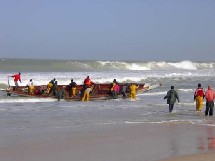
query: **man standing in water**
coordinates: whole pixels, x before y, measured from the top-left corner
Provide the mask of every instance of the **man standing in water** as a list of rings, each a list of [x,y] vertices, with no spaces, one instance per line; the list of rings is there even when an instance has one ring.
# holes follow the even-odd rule
[[[202,88],[200,83],[199,82],[197,89],[195,90],[194,97],[194,101],[196,101],[196,111],[201,111],[203,106],[204,92],[203,88]]]
[[[71,83],[69,84],[68,89],[69,97],[75,97],[76,95],[76,86],[77,84],[72,80],[74,79],[71,79]]]
[[[85,88],[87,89],[84,90],[84,94],[82,98],[82,101],[86,101],[84,100],[89,101],[90,97],[90,93],[92,90],[93,86],[89,86]]]
[[[130,98],[136,100],[136,92],[139,86],[140,85],[134,84],[136,83],[131,83],[130,88]]]
[[[179,98],[177,93],[174,89],[174,86],[171,86],[171,90],[168,91],[166,97],[165,95],[164,99],[167,99],[167,104],[169,104],[169,112],[171,113],[174,107],[174,103],[175,103],[177,98],[178,102],[179,102]]]
[[[28,90],[28,94],[33,94],[34,92],[34,87],[32,79],[30,79],[30,80],[26,86],[27,86]]]
[[[214,102],[215,96],[215,92],[213,91],[211,86],[209,84],[208,89],[205,94],[206,101],[206,105],[205,116],[207,116],[208,115],[208,111],[209,112],[209,116],[213,116]]]

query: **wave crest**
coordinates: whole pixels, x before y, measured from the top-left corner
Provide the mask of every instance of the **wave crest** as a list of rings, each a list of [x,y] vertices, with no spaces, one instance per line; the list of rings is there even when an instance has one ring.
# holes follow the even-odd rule
[[[24,60],[16,59],[3,59],[5,60],[1,61],[0,68],[3,71],[38,71],[42,72],[47,71],[52,71],[57,72],[68,71],[72,72],[73,71],[106,71],[129,70],[194,70],[211,69],[215,69],[215,62],[194,62],[186,60],[185,61],[177,62],[170,62],[162,61],[158,62],[154,61],[147,62],[135,61],[97,61],[91,60],[93,61],[77,60],[34,60],[22,59]]]

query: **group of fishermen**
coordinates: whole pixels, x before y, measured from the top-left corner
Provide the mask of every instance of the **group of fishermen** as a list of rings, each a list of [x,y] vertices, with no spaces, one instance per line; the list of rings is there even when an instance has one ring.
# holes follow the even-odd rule
[[[48,94],[53,93],[53,96],[57,97],[59,99],[63,98],[65,94],[64,87],[59,91],[58,92],[58,87],[57,87],[58,85],[56,80],[55,78],[49,82],[47,86],[47,89],[41,89],[35,88],[34,84],[33,83],[32,79],[30,79],[26,86],[27,88],[28,95],[29,94],[41,95],[43,94],[50,95]],[[18,86],[18,82],[22,83],[21,78],[21,74],[20,72],[17,74],[10,76],[14,78],[15,88],[16,90]]]
[[[205,93],[204,90],[201,86],[201,83],[199,83],[198,86],[195,91],[194,96],[194,101],[196,101],[196,111],[202,111],[204,98],[206,99],[206,106],[205,115],[213,116],[214,105],[215,93],[210,85],[209,86]],[[65,86],[59,91],[58,92],[57,82],[55,78],[49,82],[45,93],[49,96],[53,91],[53,95],[59,99],[63,98],[65,95]],[[176,101],[177,99],[179,103],[179,98],[178,93],[174,90],[174,86],[171,86],[171,90],[168,91],[166,97],[165,95],[164,99],[167,99],[167,104],[169,104],[169,112],[171,113],[173,110]],[[88,75],[87,77],[84,81],[84,86],[82,95],[82,101],[89,101],[90,97],[90,91],[91,93],[95,84],[96,83],[93,83],[89,77]],[[133,83],[134,84],[128,85],[124,85],[122,88],[121,92],[123,96],[123,98],[127,98],[127,94],[129,89],[129,97],[132,99],[136,99],[136,92],[139,86],[138,85]],[[117,99],[120,92],[120,90],[119,83],[114,78],[111,89],[112,98]],[[74,97],[77,95],[76,90],[76,86],[77,84],[71,78],[71,82],[68,86],[69,97]],[[33,83],[31,78],[27,85],[29,94],[37,93],[37,92],[41,94],[41,93],[42,92],[37,89],[35,89]],[[14,78],[14,82],[17,88],[19,80],[21,83],[21,73],[19,72],[20,73],[10,76]]]
[[[205,97],[206,101],[206,106],[205,115],[213,116],[214,105],[215,93],[213,90],[211,85],[208,85],[208,88],[205,93],[203,88],[202,88],[200,83],[199,82],[197,89],[195,91],[194,95],[194,99],[196,102],[196,111],[201,111],[203,107],[203,101]]]
[[[120,93],[120,88],[119,83],[115,80],[117,79],[114,79],[112,84],[111,91],[112,97],[113,99],[117,99],[119,94],[122,93],[123,97],[121,98],[126,98],[128,97],[132,99],[136,100],[136,92],[139,86],[139,85],[135,83],[127,84],[123,85]]]
[[[28,94],[34,94],[38,95],[42,94],[49,95],[51,94],[59,99],[60,99],[64,98],[65,94],[65,90],[67,90],[69,95],[69,97],[76,97],[77,95],[76,88],[77,84],[71,78],[71,81],[69,85],[65,87],[64,85],[60,91],[58,88],[58,84],[55,78],[54,78],[47,84],[47,88],[43,90],[44,89],[35,89],[32,79],[28,82],[26,86],[27,86],[28,90]],[[114,78],[110,92],[112,93],[110,93],[113,99],[117,99],[119,94],[122,93],[124,99],[125,98],[129,97],[132,99],[136,99],[136,92],[138,87],[140,87],[137,84],[133,83],[129,85],[127,84],[123,86],[121,90],[120,89],[119,83]],[[90,97],[90,93],[94,92],[93,91],[93,89],[96,84],[93,82],[91,80],[89,76],[88,75],[84,81],[84,84],[83,89],[80,94],[82,95],[82,101],[89,101]],[[19,73],[12,76],[10,76],[14,78],[14,81],[17,88],[19,80],[21,83],[21,74],[19,71]]]
[[[202,111],[204,98],[206,99],[206,106],[205,115],[213,116],[214,105],[215,93],[210,85],[209,86],[205,93],[204,90],[201,86],[201,83],[199,83],[197,88],[196,89],[194,93],[194,100],[196,103],[196,111]],[[171,90],[168,91],[166,97],[165,95],[164,99],[167,99],[167,104],[169,104],[169,112],[171,113],[173,111],[174,105],[177,99],[179,103],[179,97],[177,93],[174,89],[174,86],[171,86]]]
[[[90,93],[92,93],[94,88],[96,84],[93,82],[91,80],[89,76],[87,76],[84,81],[84,84],[82,92],[80,93],[82,96],[82,101],[89,101],[90,99]],[[123,86],[122,90],[123,98],[127,98],[128,97],[127,93],[129,93],[131,94],[128,96],[132,99],[136,99],[136,91],[139,86],[136,84],[132,83],[129,87],[130,88],[129,92],[128,91],[128,85]],[[53,90],[53,95],[59,97],[59,95],[56,91],[57,91],[57,84],[55,79],[52,79],[47,86],[46,94],[49,95]],[[119,94],[120,94],[120,87],[118,82],[114,78],[112,85],[112,86],[110,91],[113,99],[117,99]],[[77,96],[76,87],[77,84],[71,78],[71,83],[68,85],[66,90],[68,91],[69,95],[69,97],[75,97]],[[60,95],[60,97],[66,96],[65,95],[65,91],[64,93]],[[64,85],[63,88],[64,89],[65,89]]]

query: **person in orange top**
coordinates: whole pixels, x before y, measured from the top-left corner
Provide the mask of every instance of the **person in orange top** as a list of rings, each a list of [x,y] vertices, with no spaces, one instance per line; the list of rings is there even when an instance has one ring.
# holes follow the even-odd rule
[[[92,82],[93,83],[89,77],[88,75],[87,77],[84,81],[84,85],[90,86],[91,84],[92,86]]]
[[[90,77],[88,75],[87,77],[84,81],[84,86],[83,90],[84,90],[90,86],[95,85],[95,83],[91,81]]]
[[[205,94],[204,96],[204,92],[203,88],[202,88],[200,83],[199,82],[197,89],[195,90],[194,97],[194,101],[196,101],[196,111],[201,111],[203,106],[203,101]]]
[[[18,82],[19,80],[21,84],[22,83],[21,80],[21,73],[19,72],[20,73],[10,76],[14,78],[14,82],[16,87],[18,87]]]
[[[215,92],[213,91],[211,86],[209,84],[208,89],[205,94],[206,101],[206,105],[205,116],[207,116],[208,115],[208,111],[209,112],[209,116],[213,116],[214,102],[215,96]]]

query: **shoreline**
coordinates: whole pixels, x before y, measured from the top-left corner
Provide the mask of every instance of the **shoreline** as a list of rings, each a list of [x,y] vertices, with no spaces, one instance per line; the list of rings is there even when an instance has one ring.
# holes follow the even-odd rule
[[[183,156],[172,157],[167,159],[161,160],[159,161],[183,161],[181,160],[186,161],[214,161],[215,159],[215,153],[214,153],[215,151],[211,151],[211,152],[196,154],[182,155]]]
[[[163,124],[138,124],[114,126],[110,125],[105,125],[99,128],[95,127],[91,128],[82,129],[75,131],[63,130],[60,132],[52,133],[47,136],[44,134],[40,134],[31,140],[26,140],[20,141],[16,144],[8,146],[0,147],[0,155],[2,160],[7,161],[34,161],[38,160],[43,161],[67,161],[71,160],[80,161],[116,161],[114,160],[124,161],[178,161],[177,158],[183,158],[192,156],[198,154],[203,156],[205,155],[200,153],[207,153],[215,150],[215,127],[210,127],[185,123],[165,123]],[[210,161],[210,157],[209,159],[203,161]],[[29,138],[32,136],[30,136],[25,135]],[[171,158],[167,160],[163,159]]]

